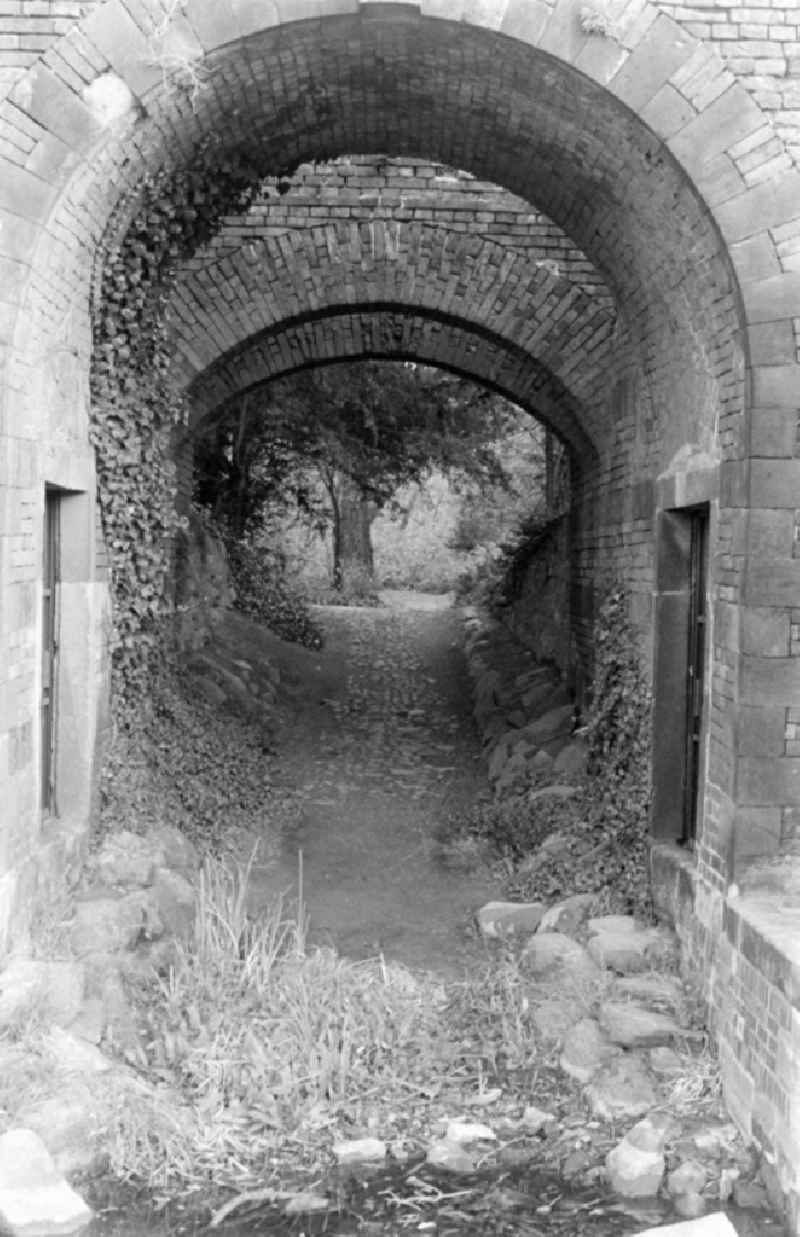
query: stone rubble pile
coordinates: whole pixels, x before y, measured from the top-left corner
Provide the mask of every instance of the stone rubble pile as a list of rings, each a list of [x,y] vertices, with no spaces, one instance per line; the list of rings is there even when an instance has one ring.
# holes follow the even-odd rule
[[[496,798],[525,795],[533,802],[548,796],[567,798],[575,794],[585,775],[587,754],[584,742],[575,735],[575,706],[566,687],[552,667],[538,664],[533,653],[522,646],[501,624],[490,624],[478,610],[466,609],[464,645],[474,698],[473,715],[484,745],[490,782]]]
[[[11,958],[0,975],[0,1077],[24,1076],[25,1063],[11,1033],[26,1026],[36,1026],[39,1063],[36,1086],[13,1112],[14,1127],[0,1134],[0,1229],[14,1236],[76,1232],[92,1218],[89,1210],[67,1185],[65,1175],[96,1170],[104,1164],[104,1146],[121,1104],[139,1104],[155,1093],[134,1068],[141,1052],[140,1029],[126,990],[126,978],[166,965],[180,942],[189,942],[194,932],[195,902],[194,883],[200,862],[195,848],[178,830],[164,825],[142,836],[126,831],[108,835],[88,863],[83,885],[75,896],[72,919],[66,930],[68,959],[45,959],[21,956]]]
[[[625,1200],[658,1200],[669,1226],[647,1231],[671,1237],[730,1237],[735,1231],[719,1208],[731,1200],[741,1207],[767,1208],[767,1194],[757,1179],[757,1162],[712,1092],[704,1095],[702,1072],[708,1059],[705,1033],[692,1024],[693,993],[675,975],[676,942],[668,929],[641,924],[630,916],[589,916],[590,900],[581,896],[547,907],[538,904],[490,903],[478,912],[477,919],[493,948],[502,937],[516,952],[533,1011],[544,1064],[556,1063],[564,1082],[553,1111],[506,1096],[499,1087],[465,1100],[463,1112],[445,1116],[431,1127],[425,1162],[434,1169],[465,1178],[484,1168],[518,1166],[558,1173],[571,1187],[607,1187]],[[376,1137],[337,1143],[333,1153],[339,1166],[379,1165],[404,1153]],[[679,1079],[685,1079],[687,1099],[683,1099]],[[480,1121],[469,1111],[480,1106]]]
[[[562,1175],[587,1184],[601,1180],[626,1199],[660,1197],[685,1222],[686,1237],[732,1232],[729,1222],[713,1210],[730,1197],[745,1206],[766,1206],[766,1192],[755,1179],[756,1160],[720,1106],[710,1121],[708,1098],[694,1115],[690,1103],[675,1103],[684,1078],[688,1094],[705,1048],[705,1033],[691,1025],[690,1011],[696,1002],[677,976],[678,948],[674,934],[662,926],[646,925],[627,915],[591,916],[595,895],[579,893],[548,906],[545,902],[489,902],[476,913],[479,930],[489,943],[504,938],[518,950],[521,967],[532,982],[533,1021],[544,1046],[553,1053],[566,1082],[580,1088],[572,1118],[545,1125],[548,1142],[576,1135],[570,1151],[555,1160]],[[522,795],[532,808],[541,797],[575,795],[586,774],[586,746],[573,732],[574,714],[565,688],[551,668],[540,665],[501,624],[491,624],[479,610],[465,612],[465,651],[473,688],[474,717],[483,741],[495,799]],[[553,835],[525,862],[536,865],[537,857],[561,841]],[[684,1235],[683,1223],[662,1231]]]

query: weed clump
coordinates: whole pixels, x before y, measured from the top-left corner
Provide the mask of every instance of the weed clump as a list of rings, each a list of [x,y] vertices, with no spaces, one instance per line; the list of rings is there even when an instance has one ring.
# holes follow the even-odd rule
[[[133,994],[146,1024],[139,1068],[170,1085],[174,1116],[144,1128],[140,1114],[120,1113],[112,1166],[117,1175],[144,1180],[151,1188],[171,1182],[201,1188],[263,1184],[323,1159],[336,1131],[368,1129],[372,1112],[382,1096],[400,1100],[418,1072],[420,1058],[429,1058],[443,996],[440,984],[382,960],[350,963],[328,948],[308,947],[302,907],[291,917],[280,903],[254,920],[247,914],[249,866],[235,870],[211,859],[205,863],[198,892],[196,939],[193,948],[182,951],[168,973],[142,979]]]

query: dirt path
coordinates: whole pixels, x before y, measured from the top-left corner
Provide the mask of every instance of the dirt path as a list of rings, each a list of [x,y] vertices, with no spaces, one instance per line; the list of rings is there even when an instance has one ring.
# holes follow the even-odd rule
[[[433,835],[438,820],[469,803],[485,784],[477,739],[471,720],[467,678],[459,643],[459,621],[447,598],[385,593],[383,607],[375,609],[325,607],[317,611],[327,637],[315,680],[306,682],[298,696],[297,716],[279,741],[281,779],[301,793],[304,819],[297,835],[287,840],[282,858],[260,873],[256,888],[260,900],[285,890],[297,893],[299,848],[303,852],[304,895],[314,940],[335,945],[345,955],[357,958],[383,954],[414,967],[426,967],[448,976],[461,975],[479,948],[466,931],[471,913],[493,893],[488,881],[446,871],[435,861]]]

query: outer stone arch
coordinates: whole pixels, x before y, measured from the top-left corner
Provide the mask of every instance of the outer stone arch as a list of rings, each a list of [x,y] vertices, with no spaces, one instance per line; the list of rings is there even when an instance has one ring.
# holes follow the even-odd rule
[[[796,453],[800,275],[784,266],[773,232],[798,218],[800,174],[792,168],[758,185],[748,179],[748,143],[770,123],[740,84],[687,32],[647,3],[611,1],[608,37],[585,32],[576,0],[490,0],[421,0],[420,6],[326,0],[191,0],[173,13],[152,53],[164,10],[152,0],[133,7],[105,0],[42,57],[0,106],[3,293],[0,320],[9,365],[0,408],[0,480],[12,530],[0,566],[4,645],[0,662],[15,666],[14,707],[4,721],[3,744],[12,753],[6,799],[17,826],[9,852],[13,881],[39,833],[39,802],[29,789],[38,746],[30,737],[37,710],[35,595],[41,539],[43,481],[90,493],[93,483],[85,378],[90,346],[88,304],[93,266],[129,219],[144,177],[195,159],[204,134],[216,132],[230,148],[253,146],[273,173],[305,159],[350,151],[419,150],[498,182],[533,200],[589,253],[638,326],[638,345],[661,429],[639,456],[631,443],[620,457],[619,487],[609,489],[608,543],[618,527],[644,602],[657,589],[652,564],[653,512],[709,501],[714,510],[712,588],[714,636],[706,774],[706,811],[697,856],[703,897],[697,897],[694,950],[714,949],[722,920],[722,896],[739,860],[777,847],[800,803],[800,774],[795,749],[800,687],[796,614],[800,593],[794,517],[800,472]],[[205,85],[196,98],[156,62],[175,55]],[[800,1199],[800,1182],[784,1127],[777,1129],[782,1173]],[[85,691],[75,708],[89,748],[97,709]],[[85,683],[97,676],[99,635],[90,622],[91,646],[83,664]]]
[[[575,0],[560,0],[552,7],[523,0],[502,0],[475,11],[463,0],[425,0],[418,6],[330,0],[282,0],[266,9],[259,0],[191,0],[165,17],[160,7],[145,2],[134,14],[118,0],[107,0],[71,29],[15,87],[0,109],[0,137],[20,113],[35,123],[24,162],[3,154],[2,197],[8,300],[2,312],[11,346],[2,416],[13,431],[3,480],[12,485],[46,467],[60,485],[90,486],[92,469],[86,438],[85,369],[89,345],[88,292],[94,261],[130,217],[144,176],[191,161],[208,132],[232,147],[253,147],[273,173],[307,158],[360,150],[421,148],[535,200],[597,263],[639,327],[639,345],[653,390],[660,391],[662,440],[646,467],[659,478],[659,505],[677,505],[687,493],[720,501],[722,540],[753,548],[764,525],[746,514],[751,507],[774,511],[776,477],[785,513],[799,474],[790,441],[797,375],[794,322],[800,315],[798,274],[783,270],[770,230],[796,217],[800,178],[795,170],[750,188],[746,178],[748,140],[769,123],[752,99],[720,64],[714,91],[707,90],[708,52],[672,19],[646,6],[611,4],[607,37],[583,31]],[[741,661],[746,626],[741,603],[768,602],[776,635],[772,646],[789,650],[789,609],[800,585],[784,527],[755,566],[745,566],[740,555],[719,553],[716,615],[726,655],[713,688],[728,711],[743,698],[766,705],[773,666]],[[709,766],[718,791],[700,855],[710,882],[721,888],[731,863],[719,860],[738,828],[736,802],[762,809],[767,781],[777,787],[783,806],[799,797],[785,747],[749,761],[729,728],[720,727],[711,739]],[[184,64],[171,78],[159,62]]]

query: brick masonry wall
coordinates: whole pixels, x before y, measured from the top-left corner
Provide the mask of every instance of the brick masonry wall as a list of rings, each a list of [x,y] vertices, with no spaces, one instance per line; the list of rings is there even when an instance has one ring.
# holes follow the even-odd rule
[[[38,586],[43,482],[91,494],[94,472],[86,438],[89,297],[105,252],[126,224],[145,178],[189,163],[210,134],[225,148],[247,149],[273,177],[305,161],[364,151],[413,152],[503,186],[556,222],[598,271],[626,316],[627,332],[614,338],[617,380],[604,384],[578,425],[603,427],[600,461],[578,484],[580,580],[589,582],[614,562],[634,584],[644,638],[652,634],[653,510],[710,502],[712,518],[710,695],[703,831],[698,849],[694,920],[711,943],[720,940],[722,894],[736,863],[756,846],[780,846],[800,797],[792,711],[800,708],[796,628],[800,594],[795,532],[800,459],[797,453],[800,193],[797,164],[796,13],[787,5],[673,7],[642,0],[607,0],[588,21],[575,0],[422,1],[415,5],[353,5],[344,0],[276,0],[267,30],[262,0],[111,0],[84,6],[63,34],[57,5],[18,3],[4,12],[3,86],[0,102],[0,359],[6,370],[0,394],[0,602],[4,704],[3,841],[20,836],[32,855],[41,833],[36,793],[38,670],[26,607]],[[553,379],[557,358],[531,356],[489,300],[467,320],[448,320],[442,309],[387,306],[330,314],[324,303],[273,333],[271,348],[293,364],[357,346],[384,347],[399,339],[428,359],[469,357],[487,380],[514,362],[518,387],[562,414],[585,369]],[[26,495],[35,495],[31,546],[19,528]],[[1,872],[0,903],[10,906],[6,886],[26,860]],[[481,254],[501,244],[497,235],[481,238]]]

